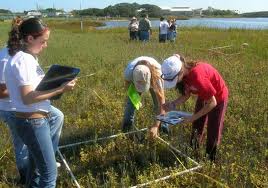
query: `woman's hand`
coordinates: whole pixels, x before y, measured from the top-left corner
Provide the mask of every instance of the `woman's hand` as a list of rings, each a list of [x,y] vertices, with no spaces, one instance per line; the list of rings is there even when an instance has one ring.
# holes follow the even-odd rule
[[[193,120],[193,116],[189,117],[184,117],[183,122],[181,123],[185,124],[189,123],[193,123],[194,119]]]
[[[62,90],[63,94],[64,92],[68,92],[73,90],[76,83],[77,79],[74,79],[74,80],[67,82],[65,82],[65,83],[61,85]]]
[[[171,111],[176,109],[176,105],[174,101],[169,101],[171,102],[166,102],[166,103],[162,105],[164,110],[167,111],[165,112]]]
[[[149,134],[150,138],[156,138],[159,134],[158,128],[159,130],[158,126],[153,126],[149,128]]]

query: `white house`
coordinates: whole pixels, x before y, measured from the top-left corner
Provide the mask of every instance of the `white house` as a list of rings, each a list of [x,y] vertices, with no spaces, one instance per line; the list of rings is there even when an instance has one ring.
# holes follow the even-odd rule
[[[28,12],[27,12],[26,16],[29,17],[42,17],[42,13],[38,11],[30,11]]]

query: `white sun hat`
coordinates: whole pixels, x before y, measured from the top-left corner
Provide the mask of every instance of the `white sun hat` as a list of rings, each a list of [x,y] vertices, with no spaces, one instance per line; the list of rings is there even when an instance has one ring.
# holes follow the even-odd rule
[[[164,88],[167,89],[173,88],[176,86],[178,78],[178,75],[182,67],[182,63],[180,59],[180,56],[176,55],[174,55],[164,60],[162,65],[161,66],[162,76],[161,76],[164,81]]]

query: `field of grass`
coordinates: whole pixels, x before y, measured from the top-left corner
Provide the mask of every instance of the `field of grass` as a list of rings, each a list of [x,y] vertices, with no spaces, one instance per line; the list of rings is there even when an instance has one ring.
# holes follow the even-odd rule
[[[39,61],[43,68],[53,64],[59,64],[73,66],[82,68],[80,76],[96,73],[93,77],[80,77],[76,89],[71,93],[66,94],[59,100],[52,103],[65,113],[65,122],[60,145],[115,134],[119,132],[124,109],[126,94],[124,86],[123,72],[128,62],[138,56],[145,55],[154,57],[160,62],[174,53],[178,53],[194,59],[206,60],[218,69],[224,78],[229,88],[230,93],[223,137],[216,164],[212,164],[204,158],[199,159],[204,168],[196,172],[179,176],[151,186],[155,187],[259,187],[268,187],[268,66],[268,31],[228,29],[224,30],[201,28],[180,28],[176,43],[158,44],[158,31],[153,32],[152,40],[148,43],[133,42],[129,41],[127,29],[96,30],[86,25],[83,32],[79,32],[79,24],[75,23],[65,24],[49,21],[52,27],[51,37],[48,44],[48,48],[40,55]],[[85,187],[124,187],[147,181],[165,174],[169,169],[172,173],[175,167],[181,168],[177,160],[170,151],[159,143],[151,143],[146,139],[141,143],[133,143],[129,138],[122,137],[102,143],[62,150],[79,181]],[[10,136],[5,125],[0,125],[0,187],[14,187],[14,177],[16,173],[14,157]],[[196,158],[188,145],[191,131],[191,125],[175,126],[170,137],[163,135],[164,138],[191,157]],[[152,103],[149,94],[145,94],[143,101],[143,108],[137,112],[136,125],[140,128],[149,126],[153,123]],[[72,187],[72,183],[63,166],[59,170],[58,187]],[[4,46],[7,39],[9,27],[9,23],[0,23],[0,45]],[[194,106],[195,98],[193,98],[179,109],[192,112]],[[173,99],[179,94],[174,90],[168,90],[166,94],[167,100]],[[231,47],[215,50],[208,50],[215,47],[232,45]],[[249,46],[241,45],[246,42]]]

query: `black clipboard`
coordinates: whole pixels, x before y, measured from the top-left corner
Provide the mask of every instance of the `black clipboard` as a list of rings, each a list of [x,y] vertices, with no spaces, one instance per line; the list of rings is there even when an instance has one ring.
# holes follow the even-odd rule
[[[51,66],[48,71],[45,75],[44,77],[36,88],[37,91],[44,91],[54,89],[59,87],[64,83],[72,80],[79,74],[80,70],[81,69],[67,66],[57,65],[55,64]],[[62,94],[60,94],[50,98],[51,100],[55,100],[60,98]]]

